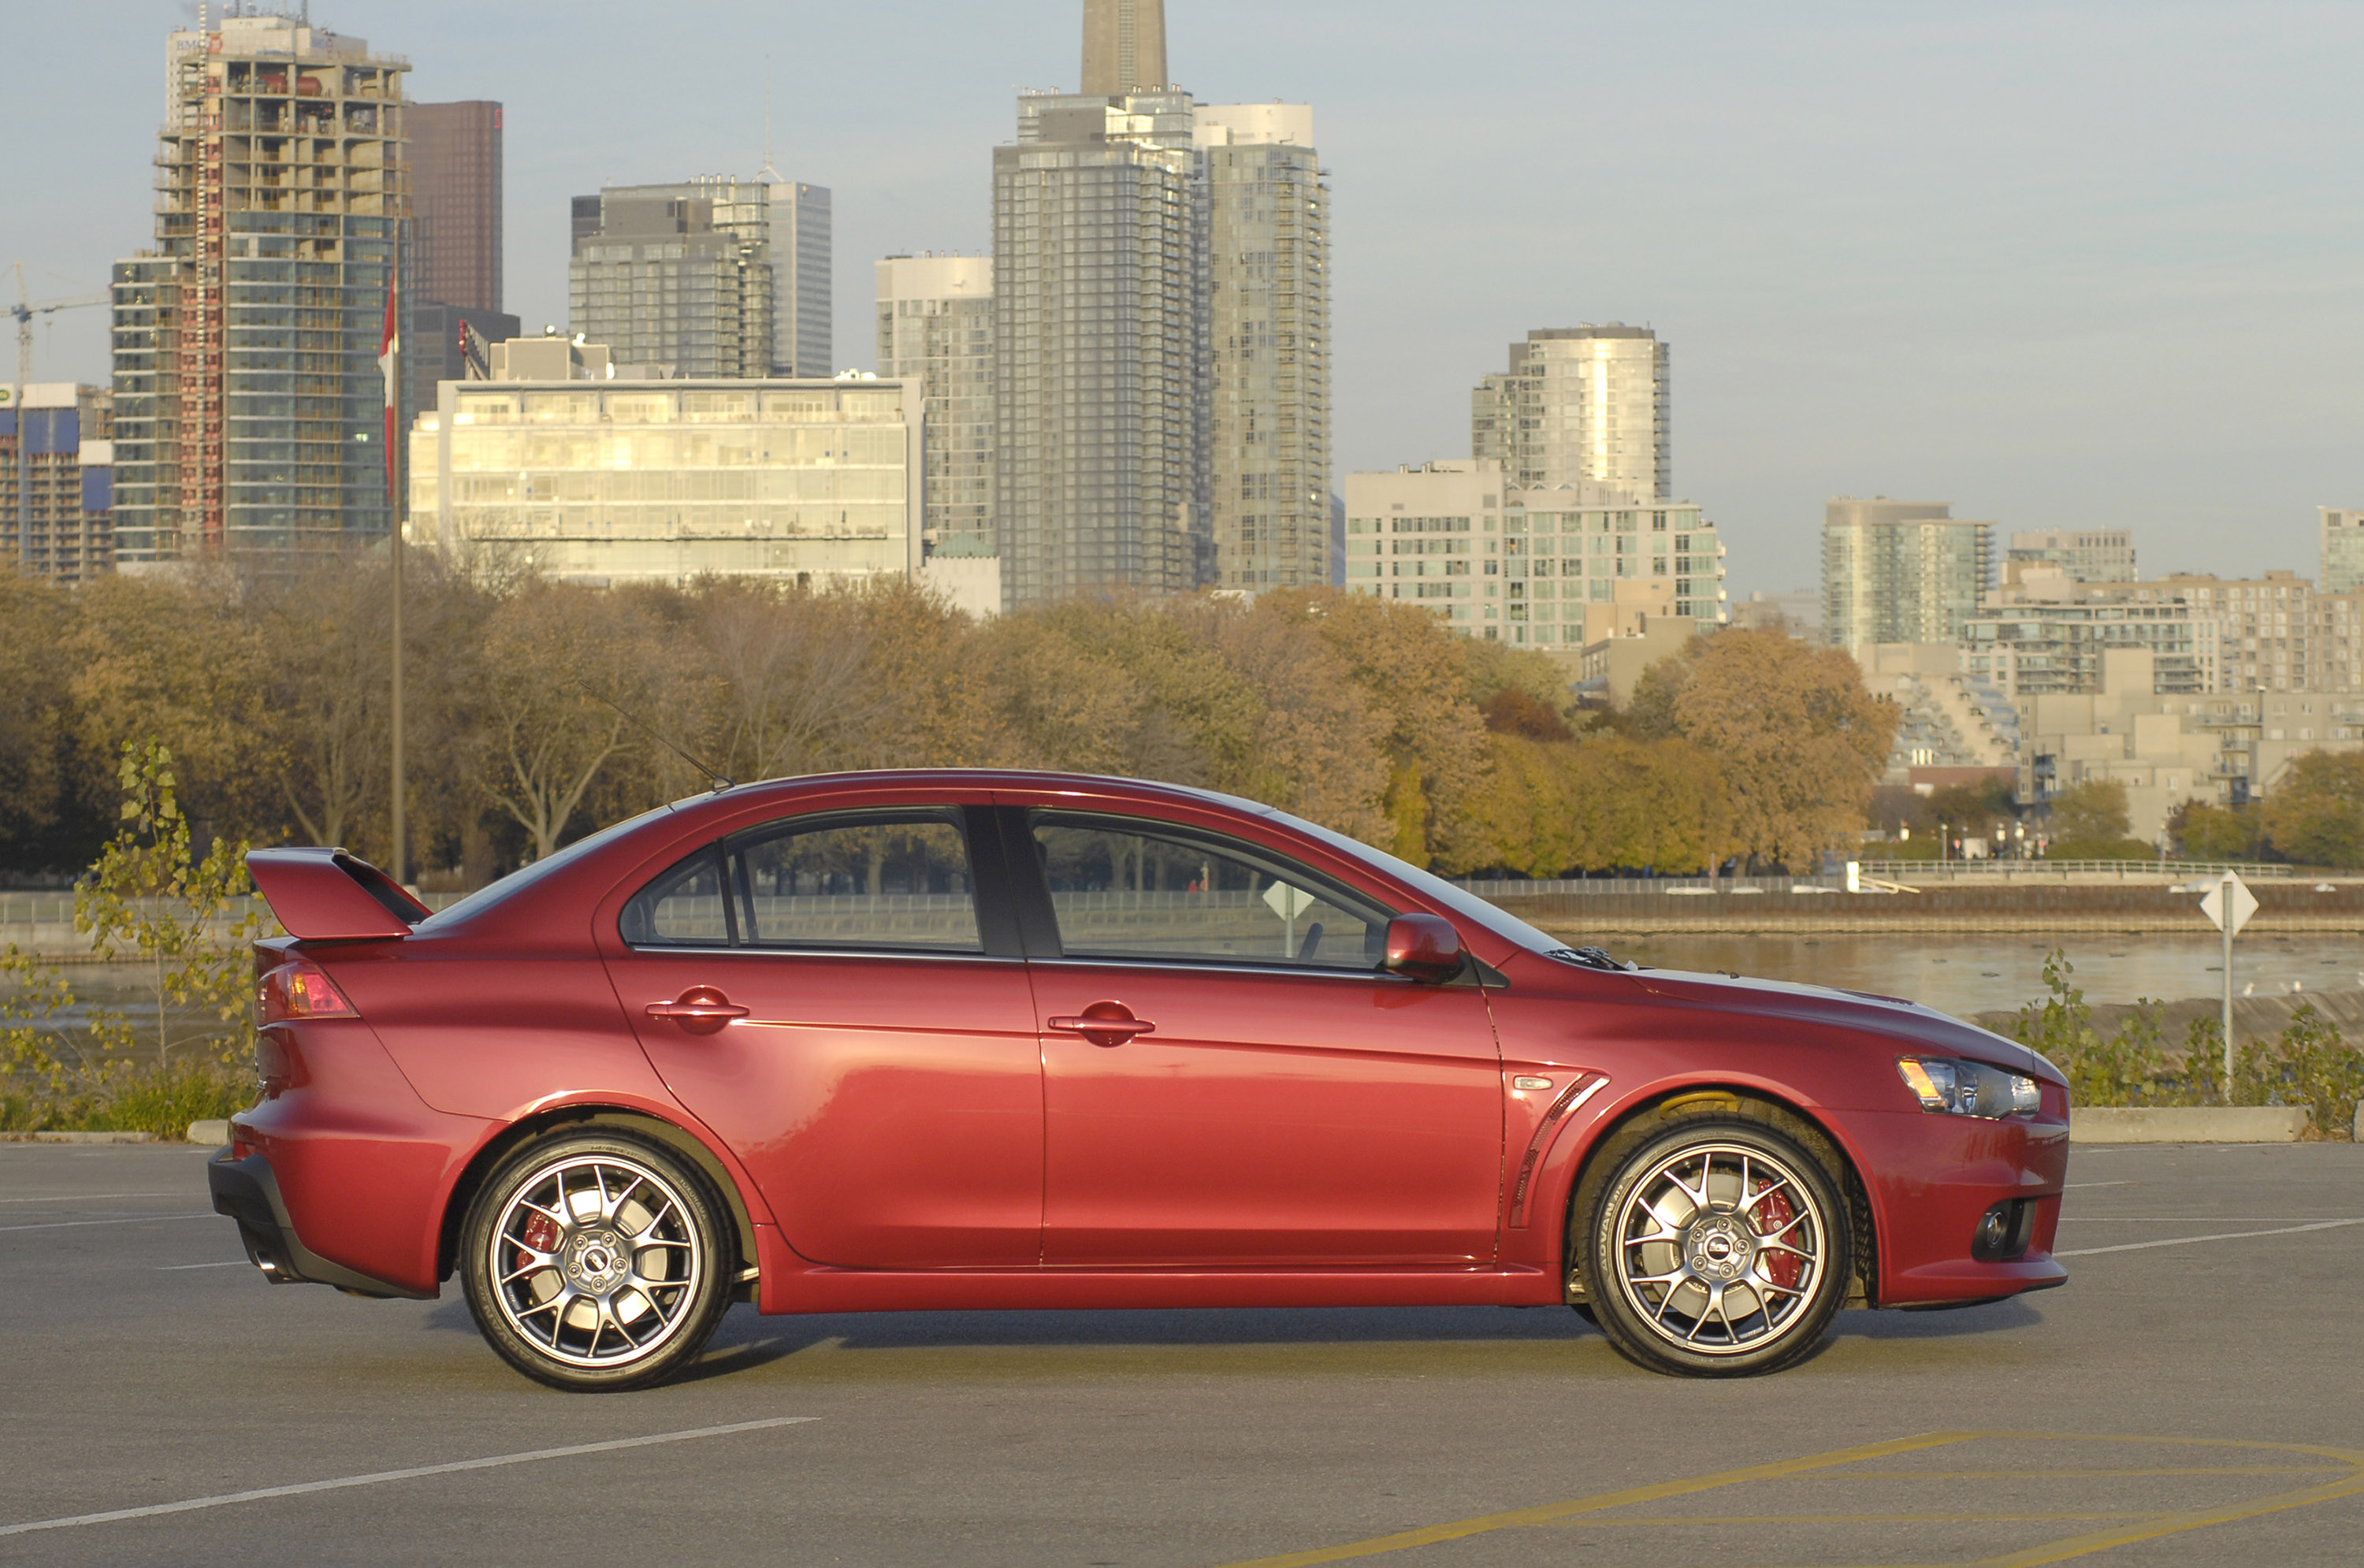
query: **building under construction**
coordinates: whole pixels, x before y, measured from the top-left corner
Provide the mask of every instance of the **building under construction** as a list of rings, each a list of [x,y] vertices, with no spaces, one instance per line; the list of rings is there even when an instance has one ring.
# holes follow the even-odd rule
[[[208,22],[202,6],[196,28],[171,33],[166,46],[166,106],[157,157],[156,248],[115,265],[116,559],[127,568],[224,554],[289,566],[300,552],[329,551],[385,537],[391,523],[383,446],[385,384],[378,361],[385,305],[407,209],[402,83],[409,63],[302,19],[238,10]]]
[[[74,585],[112,568],[112,395],[106,389],[67,383],[0,385],[0,557],[27,577]]]

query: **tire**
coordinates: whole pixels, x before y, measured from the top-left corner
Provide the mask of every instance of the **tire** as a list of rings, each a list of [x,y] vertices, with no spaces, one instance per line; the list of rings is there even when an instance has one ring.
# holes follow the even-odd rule
[[[582,1131],[534,1140],[506,1158],[475,1195],[463,1229],[460,1264],[463,1294],[479,1330],[496,1353],[527,1377],[569,1391],[613,1391],[649,1386],[676,1373],[702,1351],[729,1305],[737,1269],[735,1228],[703,1175],[668,1151],[627,1134]]]
[[[1620,1352],[1645,1368],[1677,1375],[1717,1377],[1767,1373],[1796,1362],[1820,1345],[1845,1300],[1852,1265],[1852,1229],[1847,1207],[1824,1165],[1794,1140],[1758,1121],[1716,1115],[1689,1118],[1642,1141],[1613,1166],[1579,1225],[1587,1299],[1599,1327]]]

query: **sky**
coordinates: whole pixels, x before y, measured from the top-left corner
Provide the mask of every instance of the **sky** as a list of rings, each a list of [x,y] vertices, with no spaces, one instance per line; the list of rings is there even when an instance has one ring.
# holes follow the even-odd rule
[[[1309,102],[1333,191],[1336,473],[1468,454],[1468,391],[1529,328],[1616,321],[1654,327],[1672,347],[1674,488],[1722,525],[1734,598],[1816,583],[1823,502],[1836,494],[1941,500],[2004,528],[2131,528],[2144,572],[2315,570],[2317,506],[2363,506],[2364,118],[2356,109],[2364,6],[2283,3],[1868,4],[1458,0],[1167,0],[1170,73],[1205,102]],[[778,168],[834,193],[837,357],[842,369],[873,366],[872,262],[888,253],[988,248],[990,147],[1011,137],[1019,88],[1074,88],[1082,0],[616,4],[609,0],[313,0],[314,21],[410,58],[415,99],[497,98],[507,106],[507,304],[531,329],[564,322],[569,196],[616,184],[758,167],[768,81]],[[0,269],[20,261],[35,299],[103,291],[110,261],[147,244],[164,34],[196,13],[177,0],[11,6],[4,65],[11,152],[0,161]],[[106,311],[84,308],[38,324],[36,380],[106,379]]]

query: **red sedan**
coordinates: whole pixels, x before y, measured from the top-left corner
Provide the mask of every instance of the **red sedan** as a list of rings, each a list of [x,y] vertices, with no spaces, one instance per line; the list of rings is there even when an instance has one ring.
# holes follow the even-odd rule
[[[341,851],[257,851],[249,865],[288,935],[258,946],[262,1095],[208,1169],[214,1196],[268,1278],[429,1299],[453,1273],[487,1341],[525,1374],[566,1388],[637,1387],[682,1369],[735,1300],[775,1313],[901,1309],[1569,1303],[1642,1365],[1701,1376],[1771,1371],[1811,1351],[1843,1307],[1961,1307],[2065,1283],[2051,1254],[2067,1160],[2067,1084],[2045,1060],[1997,1036],[1905,1002],[1815,988],[1644,969],[1564,944],[1436,878],[1359,843],[1247,800],[1117,779],[976,771],[832,775],[724,789],[608,828],[435,915]]]

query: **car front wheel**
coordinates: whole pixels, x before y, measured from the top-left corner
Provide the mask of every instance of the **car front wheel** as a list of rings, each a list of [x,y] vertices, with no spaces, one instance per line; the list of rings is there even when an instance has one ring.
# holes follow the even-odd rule
[[[734,1231],[703,1176],[665,1150],[629,1136],[578,1131],[530,1143],[503,1162],[477,1194],[465,1222],[460,1261],[464,1295],[478,1328],[496,1352],[524,1374],[560,1388],[585,1391],[640,1388],[672,1375],[702,1351],[728,1306],[735,1263]]]
[[[1589,1300],[1602,1331],[1626,1357],[1652,1370],[1693,1376],[1741,1375],[1773,1371],[1807,1354],[1819,1343],[1843,1304],[1851,1264],[1848,1213],[1821,1164],[1791,1140],[1757,1123],[1719,1118],[1689,1119],[1629,1152],[1601,1187],[1586,1231]]]

